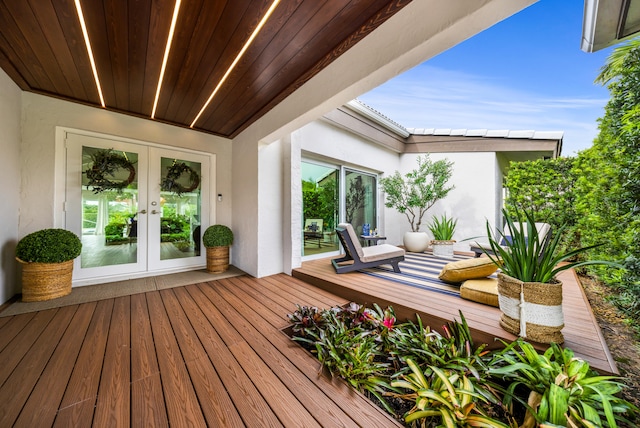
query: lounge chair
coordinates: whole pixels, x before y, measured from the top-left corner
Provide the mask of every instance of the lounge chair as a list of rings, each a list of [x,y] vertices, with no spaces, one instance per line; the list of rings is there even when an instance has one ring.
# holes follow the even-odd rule
[[[487,253],[493,255],[494,253],[489,242],[475,242],[470,245],[471,251],[475,252],[475,257],[479,257],[483,254]],[[535,225],[540,243],[542,243],[547,236],[550,230],[550,225],[547,223],[535,223]],[[511,233],[507,225],[507,228],[504,233],[504,235],[500,243],[503,247],[505,244],[505,240],[511,238]],[[526,223],[517,223],[517,227],[521,230],[526,234],[527,232],[527,228]]]
[[[405,251],[401,248],[388,244],[377,245],[363,248],[351,224],[347,223],[340,223],[336,229],[339,238],[345,252],[344,256],[331,261],[337,273],[345,273],[386,264],[390,264],[393,268],[394,272],[400,273],[399,262],[404,260]],[[341,264],[350,261],[354,263]]]

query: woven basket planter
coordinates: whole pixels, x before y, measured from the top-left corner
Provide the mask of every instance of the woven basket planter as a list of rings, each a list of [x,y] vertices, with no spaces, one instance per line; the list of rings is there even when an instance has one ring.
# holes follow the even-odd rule
[[[223,273],[228,269],[229,265],[229,246],[218,246],[216,247],[206,247],[206,254],[207,266],[206,270],[211,273]]]
[[[58,298],[70,294],[72,290],[72,274],[74,261],[71,260],[59,263],[47,263],[25,262],[19,259],[15,259],[22,265],[22,302],[32,302],[43,301]]]
[[[509,332],[532,341],[542,343],[555,343],[560,344],[565,341],[561,331],[564,326],[564,321],[562,307],[562,284],[559,280],[552,283],[523,282],[502,273],[498,273],[498,291],[499,305],[502,312],[500,323],[501,327]]]

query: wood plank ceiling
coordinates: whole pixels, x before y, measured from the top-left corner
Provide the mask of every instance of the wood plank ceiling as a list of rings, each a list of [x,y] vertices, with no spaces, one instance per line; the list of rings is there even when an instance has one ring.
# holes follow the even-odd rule
[[[196,123],[194,129],[232,139],[412,0],[281,0],[274,12]],[[189,127],[270,6],[273,0],[182,0],[154,120]],[[1,0],[0,5],[0,66],[22,90],[100,107],[100,101],[73,0]],[[168,34],[176,0],[81,0],[88,32],[107,109],[149,119],[151,115]]]

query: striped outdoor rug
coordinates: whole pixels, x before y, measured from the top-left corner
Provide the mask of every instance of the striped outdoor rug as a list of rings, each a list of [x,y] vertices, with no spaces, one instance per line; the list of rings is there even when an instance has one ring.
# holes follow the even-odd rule
[[[449,262],[461,260],[468,258],[463,256],[453,256],[453,258],[448,258],[436,257],[430,254],[424,253],[413,253],[407,252],[405,255],[405,261],[399,263],[401,273],[395,273],[390,265],[384,265],[374,268],[365,269],[360,272],[373,276],[389,280],[414,287],[456,296],[460,295],[459,286],[445,283],[438,278],[438,276],[444,266]]]

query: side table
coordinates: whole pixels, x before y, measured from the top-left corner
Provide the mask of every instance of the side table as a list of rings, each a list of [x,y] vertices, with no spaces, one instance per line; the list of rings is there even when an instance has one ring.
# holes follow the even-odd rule
[[[377,245],[378,241],[382,240],[386,240],[386,236],[374,235],[360,235],[361,239],[363,239],[365,243],[365,246],[371,246],[373,241],[373,245]]]

